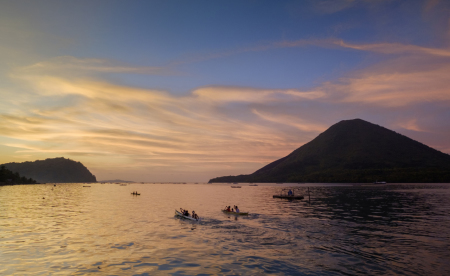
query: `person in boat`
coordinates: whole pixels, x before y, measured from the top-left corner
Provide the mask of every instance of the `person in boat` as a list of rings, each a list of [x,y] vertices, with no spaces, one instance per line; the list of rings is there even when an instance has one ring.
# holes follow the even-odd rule
[[[291,189],[289,189],[288,194],[288,196],[293,196],[293,193]]]
[[[185,209],[180,208],[181,214],[185,216],[189,216],[189,214],[188,210],[183,210]]]
[[[240,212],[238,206],[235,206],[235,212],[238,213]]]
[[[226,211],[231,212],[230,206],[228,206],[226,210]]]
[[[193,209],[192,214],[192,218],[197,219],[197,221],[199,217],[198,216]]]

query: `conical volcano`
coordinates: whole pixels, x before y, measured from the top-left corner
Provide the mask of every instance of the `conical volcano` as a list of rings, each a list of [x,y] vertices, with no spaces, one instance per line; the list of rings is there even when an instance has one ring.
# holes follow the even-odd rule
[[[364,183],[377,181],[383,181],[399,183],[413,183],[450,182],[450,155],[441,152],[393,131],[360,119],[342,121],[332,126],[313,140],[297,149],[287,156],[273,162],[249,175],[230,176],[211,179],[210,182],[312,182],[337,183]]]

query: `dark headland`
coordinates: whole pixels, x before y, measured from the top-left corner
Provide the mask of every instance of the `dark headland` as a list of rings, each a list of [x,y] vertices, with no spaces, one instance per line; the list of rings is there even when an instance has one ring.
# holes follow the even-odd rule
[[[33,179],[40,183],[68,183],[91,182],[96,182],[96,178],[82,163],[61,157],[59,158],[50,158],[43,160],[37,160],[33,162],[14,163],[9,163],[3,164],[6,168],[25,177]]]
[[[393,131],[360,119],[342,121],[332,126],[313,140],[297,149],[290,154],[269,164],[249,175],[227,176],[213,178],[208,182],[256,182],[267,183],[282,182],[295,183],[299,182],[322,183],[370,183],[376,181],[386,181],[392,183],[450,183],[450,155],[441,152]]]

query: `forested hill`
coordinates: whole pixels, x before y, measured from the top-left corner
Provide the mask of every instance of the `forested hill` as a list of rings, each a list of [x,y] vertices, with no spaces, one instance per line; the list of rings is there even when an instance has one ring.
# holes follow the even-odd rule
[[[33,179],[40,183],[65,183],[88,182],[96,182],[96,178],[82,163],[61,157],[57,158],[42,160],[38,160],[33,162],[11,163],[3,164],[6,168],[14,172],[18,172],[19,174]]]
[[[25,184],[36,184],[37,182],[33,179],[22,176],[21,177],[19,173],[15,173],[5,168],[7,167],[3,166],[4,165],[0,166],[0,185],[4,185]]]
[[[292,182],[357,183],[368,183],[376,181],[385,181],[393,183],[407,183],[450,182],[450,155],[441,152],[388,129],[359,119],[342,121],[332,126],[313,140],[297,149],[287,156],[273,162],[249,175],[229,176],[213,178],[209,182]]]

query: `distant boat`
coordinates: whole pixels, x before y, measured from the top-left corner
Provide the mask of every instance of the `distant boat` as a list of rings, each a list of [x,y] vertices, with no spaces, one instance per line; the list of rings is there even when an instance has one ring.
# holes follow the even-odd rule
[[[304,199],[304,196],[297,196],[291,195],[293,196],[283,195],[273,195],[273,198],[291,199]]]
[[[248,186],[259,186],[256,184],[251,184]]]
[[[301,195],[295,195],[295,190],[297,190],[298,189],[284,188],[286,189],[282,189],[279,195],[273,195],[273,198],[290,199],[302,199],[305,197]],[[292,195],[288,195],[288,191],[290,190],[292,191]]]
[[[90,186],[82,186],[85,187],[92,187]],[[56,185],[55,184],[55,186],[56,186]]]
[[[386,184],[386,182],[384,181],[377,181],[373,182],[373,184]]]
[[[231,188],[241,188],[241,186],[231,186]]]

